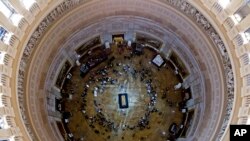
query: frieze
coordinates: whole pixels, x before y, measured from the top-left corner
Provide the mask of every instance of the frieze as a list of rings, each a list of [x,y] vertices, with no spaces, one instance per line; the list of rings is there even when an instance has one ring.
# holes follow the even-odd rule
[[[33,141],[36,140],[31,125],[26,116],[25,106],[24,95],[24,80],[25,76],[26,65],[28,62],[29,58],[32,53],[33,50],[37,44],[39,40],[45,32],[48,27],[57,19],[62,15],[68,11],[70,9],[78,5],[80,1],[81,0],[65,0],[47,15],[46,18],[44,18],[36,29],[33,33],[28,42],[24,50],[20,63],[18,75],[18,83],[17,87],[18,87],[17,92],[19,104],[19,106],[23,121],[30,136]]]

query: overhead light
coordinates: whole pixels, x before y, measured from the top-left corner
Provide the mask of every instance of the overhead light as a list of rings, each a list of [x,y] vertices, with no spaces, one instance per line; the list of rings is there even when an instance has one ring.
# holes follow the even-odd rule
[[[18,14],[14,14],[10,17],[11,19],[11,20],[15,26],[18,26],[19,23],[23,17],[22,15]]]
[[[13,13],[13,9],[8,5],[10,7],[7,7],[8,2],[6,5],[6,1],[0,1],[0,10],[8,19]]]
[[[224,10],[230,2],[230,0],[219,0],[218,2],[222,7]]]
[[[235,19],[239,22],[243,19],[242,18],[239,14],[235,13],[237,14],[234,14]]]
[[[245,36],[248,42],[250,41],[250,33],[249,32],[245,32]]]
[[[9,127],[9,125],[8,125],[5,117],[0,117],[0,129],[8,129]]]
[[[25,8],[29,10],[31,6],[35,3],[35,0],[22,0],[23,4],[24,4]]]
[[[238,33],[241,35],[243,42],[243,44],[245,44],[249,42],[248,37],[247,39],[248,33],[240,32],[242,33]]]
[[[233,21],[236,26],[238,23],[239,23],[235,16],[233,15],[230,16],[230,17]]]
[[[4,57],[6,53],[7,52],[0,52],[0,64],[4,64]]]
[[[4,36],[3,42],[8,45],[10,44],[10,40],[13,34],[14,33],[8,32],[9,33],[5,34],[5,38]]]

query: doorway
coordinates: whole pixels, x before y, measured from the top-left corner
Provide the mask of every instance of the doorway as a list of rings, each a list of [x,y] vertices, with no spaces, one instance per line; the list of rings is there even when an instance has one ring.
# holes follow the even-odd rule
[[[114,34],[116,35],[112,35],[112,41],[116,44],[122,44],[124,40],[124,34]]]

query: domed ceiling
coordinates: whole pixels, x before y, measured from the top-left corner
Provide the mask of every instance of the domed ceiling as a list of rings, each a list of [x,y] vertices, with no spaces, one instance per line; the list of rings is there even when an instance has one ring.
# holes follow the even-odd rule
[[[192,109],[194,113],[185,137],[179,139],[192,141],[199,140],[220,140],[226,130],[233,104],[234,96],[234,82],[233,67],[230,61],[230,55],[227,51],[226,44],[220,37],[215,28],[213,28],[218,26],[212,21],[207,20],[206,15],[198,10],[191,4],[183,0],[151,0],[147,1],[143,0],[119,0],[89,1],[74,0],[70,1],[65,1],[52,9],[39,23],[24,47],[22,56],[20,60],[18,76],[18,92],[20,108],[24,122],[32,140],[62,140],[63,137],[58,132],[56,121],[61,121],[59,113],[51,110],[50,98],[60,97],[60,87],[56,86],[57,77],[66,61],[73,66],[77,66],[76,62],[79,58],[77,51],[82,45],[96,37],[100,39],[102,45],[113,43],[113,36],[122,34],[125,41],[130,42],[138,42],[139,35],[161,42],[160,46],[153,49],[166,60],[170,60],[172,54],[176,55],[182,63],[189,75],[182,77],[182,89],[190,89],[193,101]]]

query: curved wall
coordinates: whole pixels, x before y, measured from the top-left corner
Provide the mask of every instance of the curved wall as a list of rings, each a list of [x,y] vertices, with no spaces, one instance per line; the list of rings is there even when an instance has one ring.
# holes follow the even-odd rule
[[[219,136],[214,133],[219,132],[222,122],[221,116],[225,114],[226,111],[217,107],[224,107],[224,102],[227,95],[222,96],[214,93],[217,92],[224,94],[224,92],[216,91],[216,87],[220,87],[224,88],[224,84],[229,80],[225,80],[222,65],[221,58],[217,56],[219,51],[214,48],[214,43],[209,39],[205,39],[208,37],[201,28],[201,26],[194,25],[195,22],[190,22],[196,18],[186,19],[193,16],[181,16],[184,14],[177,11],[170,7],[164,5],[162,2],[172,3],[173,7],[189,7],[189,5],[182,5],[184,1],[180,1],[162,0],[161,2],[155,1],[152,5],[151,1],[147,2],[135,1],[128,1],[124,2],[119,1],[112,3],[104,3],[109,1],[102,2],[103,6],[98,3],[96,8],[113,8],[114,10],[111,15],[133,15],[143,17],[155,21],[165,28],[173,31],[179,35],[181,39],[185,42],[195,56],[200,68],[204,74],[212,72],[214,68],[218,68],[218,72],[214,73],[216,75],[204,75],[204,80],[205,84],[211,84],[213,85],[206,85],[206,90],[210,89],[210,91],[215,94],[205,98],[204,104],[212,103],[210,108],[201,106],[201,109],[205,109],[204,115],[211,110],[211,111],[216,110],[218,116],[211,119],[205,119],[206,123],[199,125],[199,128],[209,126],[205,124],[210,124],[210,128],[206,131],[210,133],[207,135],[202,134],[197,139],[204,137],[203,140],[213,140],[208,135],[212,136],[218,139],[223,135],[224,131],[229,123],[237,123],[246,124],[248,116],[247,107],[249,91],[248,92],[249,87],[245,80],[249,71],[249,66],[240,64],[239,59],[248,52],[249,43],[247,44],[238,44],[242,39],[237,37],[237,34],[247,28],[250,24],[245,24],[249,16],[238,25],[234,25],[229,17],[232,14],[242,5],[246,4],[242,1],[232,1],[227,9],[218,10],[218,3],[214,0],[210,1],[202,0],[188,1],[202,12],[207,19],[208,19],[219,34],[225,44],[231,60],[234,72],[234,89],[235,95],[234,108],[227,109],[227,115],[223,126]],[[44,1],[43,3],[38,0],[36,4],[32,9],[32,11],[36,11],[30,16],[25,15],[24,18],[27,22],[22,22],[22,26],[15,28],[8,26],[9,30],[13,32],[16,37],[11,38],[11,45],[5,45],[1,43],[1,49],[5,49],[7,47],[13,47],[7,50],[7,52],[10,57],[6,62],[6,70],[12,70],[12,75],[5,78],[10,85],[1,86],[2,92],[9,99],[11,104],[8,108],[16,112],[14,113],[19,113],[19,105],[16,104],[17,98],[15,89],[12,88],[16,86],[17,89],[20,93],[20,87],[22,82],[17,81],[16,77],[20,60],[16,58],[21,57],[22,51],[26,45],[36,27],[48,13],[62,1]],[[44,100],[46,94],[40,91],[44,83],[39,84],[41,85],[33,85],[35,92],[40,94],[32,96],[32,93],[25,91],[20,94],[28,94],[27,100],[33,99],[28,104],[39,101],[42,105],[40,108],[44,110],[42,114],[44,117],[40,120],[34,119],[29,126],[30,122],[23,120],[28,128],[32,127],[36,128],[34,121],[39,122],[44,122],[43,129],[52,130],[51,126],[47,117],[46,109],[46,100]],[[98,1],[90,1],[92,2],[74,0],[71,4],[67,0],[63,3],[69,6],[64,8],[69,9],[79,2],[79,7],[84,7],[88,10],[84,14],[88,15],[80,20],[85,20],[92,21],[92,23],[97,22],[101,17],[95,19],[91,19],[91,16],[98,16],[96,10],[88,6]],[[30,140],[29,136],[25,130],[25,128],[20,115],[15,114],[14,121],[18,130],[14,133],[11,134],[15,136],[17,140]],[[65,20],[70,20],[72,26],[77,17],[82,17],[82,13],[74,17],[68,18],[68,16],[80,9],[74,9],[71,13],[65,14],[59,14],[57,18],[63,16],[60,21],[58,21],[52,26],[50,25],[46,30],[47,35],[49,35],[59,23]],[[77,29],[68,28],[67,31],[61,33],[65,36],[58,41],[62,41],[65,39],[69,39],[67,35],[76,33]],[[35,131],[36,136],[41,140],[49,140],[43,135],[49,135],[43,130]],[[193,39],[188,37],[199,37],[201,34],[204,42],[198,41],[193,43]],[[213,58],[217,65],[206,68],[207,65],[211,58]],[[177,18],[171,14],[167,13],[171,10],[178,13],[181,18]],[[131,4],[125,11],[120,11],[116,8]],[[204,64],[202,57],[207,54],[208,50],[213,52],[209,55]],[[41,78],[37,76],[30,80],[28,84],[31,85],[35,82],[34,79],[45,81],[38,78]],[[35,48],[39,49],[43,48],[43,43],[45,39],[42,39],[41,43]],[[228,140],[228,130],[227,130],[222,139]],[[51,43],[52,46],[59,47],[63,45],[59,43]],[[88,25],[80,24],[74,28],[82,28]],[[42,72],[45,74],[49,68],[47,65]],[[219,81],[217,83],[209,82],[215,78]],[[50,63],[54,58],[51,54],[49,59]],[[69,59],[74,59],[72,54],[69,54]],[[19,102],[22,102],[22,96],[19,95]],[[28,105],[28,106],[32,112],[33,105]],[[50,137],[52,138],[57,136],[55,132]],[[169,21],[164,21],[162,17],[166,17]],[[184,28],[187,25],[192,27],[188,29]],[[217,119],[221,119],[220,123],[216,123]],[[228,118],[232,110],[232,115],[230,119]],[[63,25],[57,30],[64,29]],[[212,86],[215,84],[219,84],[222,86]],[[232,94],[228,96],[232,101]],[[197,35],[193,34],[194,31],[199,33]],[[8,19],[3,24],[7,25]],[[198,25],[203,25],[200,20]],[[32,58],[34,63],[37,58]],[[40,68],[33,67],[29,70]],[[201,42],[202,47],[197,49],[200,45]],[[217,130],[212,129],[214,125]],[[64,25],[71,25],[65,22]],[[45,61],[37,59],[39,62]],[[32,88],[27,85],[27,89]],[[225,89],[220,89],[223,91],[228,91]],[[106,17],[106,12],[103,13]],[[41,117],[34,116],[37,118],[41,118]],[[136,8],[141,7],[140,10]],[[133,12],[137,10],[140,12]],[[1,23],[3,20],[1,16]],[[146,12],[149,12],[147,16]],[[205,42],[208,45],[204,45]],[[53,50],[57,52],[57,49]],[[41,123],[37,124],[41,126]],[[85,5],[80,5],[86,3]],[[25,79],[25,84],[27,84]],[[42,133],[40,137],[40,132]],[[179,28],[175,28],[179,26]],[[177,25],[182,24],[184,25]]]
[[[51,62],[49,70],[46,72],[47,76],[45,83],[45,89],[48,91],[53,91],[59,88],[55,88],[52,84],[56,81],[56,77],[60,71],[59,66],[63,66],[65,58],[74,63],[76,56],[75,50],[83,43],[89,40],[89,38],[98,35],[100,35],[103,42],[110,41],[112,40],[112,34],[119,33],[125,33],[125,39],[129,40],[135,38],[135,33],[145,34],[149,35],[163,41],[163,47],[158,51],[166,55],[170,52],[175,51],[181,57],[190,73],[190,74],[184,81],[184,85],[187,87],[191,87],[192,93],[192,97],[197,100],[200,99],[204,101],[196,105],[196,112],[194,120],[195,121],[199,121],[203,113],[205,103],[204,99],[206,99],[205,97],[203,77],[200,71],[198,64],[190,51],[188,46],[178,37],[173,33],[163,28],[153,21],[140,17],[130,15],[128,16],[121,15],[102,19],[98,22],[75,32],[58,50],[54,58],[53,62]],[[191,127],[193,134],[195,132],[198,122],[192,129]],[[152,29],[149,34],[148,28]]]
[[[206,39],[206,35],[196,26],[191,22],[174,10],[153,2],[137,1],[129,1],[124,2],[120,1],[113,1],[110,5],[110,1],[106,1],[95,3],[94,1],[82,6],[85,8],[79,7],[74,9],[70,16],[67,15],[63,20],[58,22],[50,31],[46,33],[46,37],[42,39],[38,49],[37,48],[31,63],[32,68],[29,69],[27,81],[29,80],[28,85],[26,86],[29,96],[27,100],[29,103],[28,105],[33,126],[40,127],[35,129],[38,133],[41,138],[48,137],[51,132],[47,132],[37,130],[36,129],[42,129],[50,125],[46,120],[46,113],[42,110],[47,106],[45,105],[38,107],[37,103],[46,103],[43,98],[47,93],[43,91],[44,79],[44,75],[47,74],[47,70],[50,65],[48,64],[59,50],[69,35],[75,31],[75,30],[83,28],[93,23],[97,23],[105,17],[127,15],[133,15],[149,19],[156,22],[161,26],[171,30],[179,35],[184,40],[192,46],[197,53],[195,58],[199,61],[204,79],[206,82],[206,96],[203,102],[210,106],[202,107],[202,111],[198,112],[206,122],[200,121],[197,123],[198,129],[192,132],[189,139],[193,141],[195,137],[198,140],[203,139],[208,140],[215,134],[214,129],[219,127],[218,122],[221,116],[223,110],[218,107],[223,107],[223,95],[217,95],[217,93],[224,93],[224,79],[218,76],[222,76],[222,67],[216,55],[216,51],[210,41]],[[154,29],[143,24],[143,26],[140,30],[147,32]],[[180,46],[174,38],[170,38],[169,42],[175,42],[174,46]],[[113,29],[121,27],[111,23]],[[31,95],[35,93],[42,97],[33,96]],[[93,35],[93,31],[89,30],[89,34]],[[73,58],[72,54],[68,54],[69,58]],[[197,134],[200,134],[200,137],[196,137]],[[30,54],[23,52],[28,56]],[[205,128],[210,130],[201,130]],[[147,10],[143,10],[146,6]],[[99,11],[94,10],[99,8]],[[211,115],[211,110],[214,113]],[[105,13],[101,12],[105,10]]]

